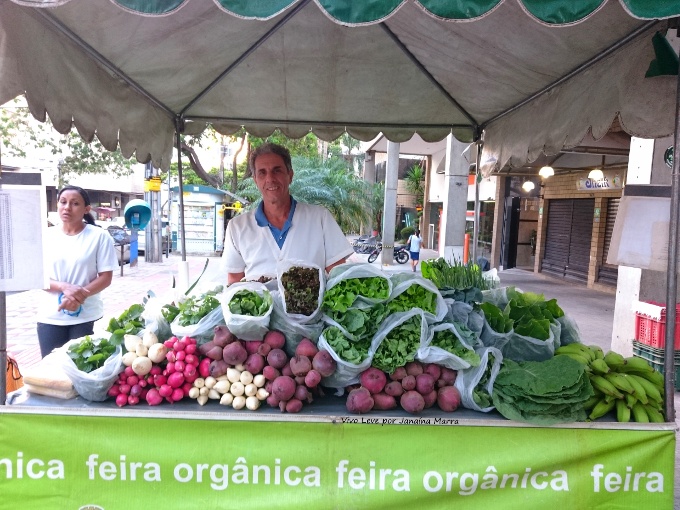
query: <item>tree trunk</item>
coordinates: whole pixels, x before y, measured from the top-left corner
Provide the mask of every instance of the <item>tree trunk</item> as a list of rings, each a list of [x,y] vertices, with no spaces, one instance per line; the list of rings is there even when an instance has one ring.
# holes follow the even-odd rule
[[[198,158],[194,149],[190,146],[183,142],[182,143],[182,153],[188,155],[190,165],[198,177],[205,181],[205,182],[211,186],[219,189],[221,188],[219,178],[208,174],[203,168]]]

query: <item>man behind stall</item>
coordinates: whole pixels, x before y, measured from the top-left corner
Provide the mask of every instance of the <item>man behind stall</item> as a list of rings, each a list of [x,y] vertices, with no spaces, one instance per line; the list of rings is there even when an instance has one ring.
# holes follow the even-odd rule
[[[267,143],[254,150],[248,163],[255,182],[262,196],[262,200],[256,209],[235,217],[228,223],[222,260],[222,269],[226,271],[228,285],[243,279],[275,278],[277,263],[283,260],[301,261],[321,267],[328,271],[333,267],[346,261],[347,257],[353,253],[353,249],[330,212],[323,207],[296,201],[288,191],[294,175],[290,153],[286,148],[276,144]]]

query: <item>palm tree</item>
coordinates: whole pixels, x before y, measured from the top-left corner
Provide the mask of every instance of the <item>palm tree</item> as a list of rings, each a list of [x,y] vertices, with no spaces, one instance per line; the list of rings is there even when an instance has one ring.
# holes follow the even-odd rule
[[[425,188],[425,172],[422,166],[418,165],[415,165],[408,170],[405,176],[405,185],[408,191],[416,197],[416,204],[422,206],[423,204]]]

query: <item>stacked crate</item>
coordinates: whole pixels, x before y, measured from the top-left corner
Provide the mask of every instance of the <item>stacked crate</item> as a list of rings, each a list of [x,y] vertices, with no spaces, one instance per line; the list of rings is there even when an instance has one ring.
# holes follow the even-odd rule
[[[637,302],[634,307],[636,315],[635,324],[635,338],[633,342],[633,351],[635,356],[645,359],[659,372],[664,373],[666,318],[666,308],[664,304],[653,302]],[[674,342],[674,363],[676,375],[675,384],[676,390],[680,390],[680,305],[676,305],[676,312]]]

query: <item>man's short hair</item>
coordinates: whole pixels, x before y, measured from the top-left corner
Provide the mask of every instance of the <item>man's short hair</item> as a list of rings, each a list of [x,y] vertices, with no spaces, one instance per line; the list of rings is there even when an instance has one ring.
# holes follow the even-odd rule
[[[278,155],[282,158],[287,169],[292,172],[293,170],[291,156],[289,151],[286,147],[272,143],[265,143],[257,148],[251,153],[249,163],[250,171],[253,176],[255,175],[255,161],[257,157],[268,154],[274,154]]]

